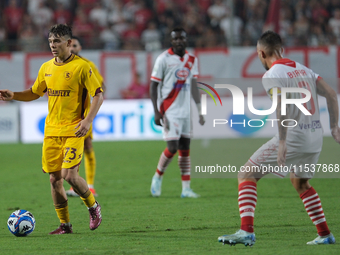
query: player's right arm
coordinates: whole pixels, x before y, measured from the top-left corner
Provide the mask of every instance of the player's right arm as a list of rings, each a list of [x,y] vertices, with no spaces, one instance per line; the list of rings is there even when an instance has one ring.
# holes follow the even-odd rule
[[[320,95],[326,98],[330,121],[330,126],[332,135],[336,142],[340,143],[340,129],[338,125],[339,117],[339,110],[336,92],[320,77],[318,78],[316,82],[317,91],[318,95]]]
[[[156,125],[162,126],[161,119],[163,122],[163,116],[159,111],[157,105],[158,88],[159,82],[162,82],[164,77],[165,68],[166,64],[164,63],[164,59],[162,55],[158,56],[155,62],[154,67],[152,71],[151,77],[150,92],[150,97],[153,105],[155,116],[155,121]]]
[[[287,150],[286,144],[286,140],[288,128],[284,126],[279,124],[278,126],[279,140],[279,145],[278,150],[277,161],[279,166],[283,166],[285,165]],[[279,119],[279,122],[277,123],[282,123],[286,116],[282,114],[281,101],[281,94],[278,94],[277,97],[277,106],[276,111],[277,119]]]
[[[282,80],[276,73],[272,73],[266,72],[266,73],[263,78],[262,81],[264,87],[271,99],[273,99],[273,97],[277,97],[276,115],[279,122],[278,128],[279,142],[277,158],[277,162],[279,166],[284,166],[286,161],[287,148],[286,144],[286,140],[288,128],[280,124],[287,116],[282,114],[281,97],[281,89],[284,85],[282,84]],[[276,88],[277,93],[275,93],[274,88]],[[286,108],[286,113],[287,111],[287,106]]]
[[[155,123],[160,126],[163,124],[161,124],[161,120],[163,117],[161,113],[160,113],[157,107],[157,90],[158,92],[157,88],[159,84],[159,83],[155,81],[151,81],[150,88],[150,96],[154,110],[155,116]]]
[[[6,90],[0,90],[0,100],[7,101],[15,100],[20,101],[31,101],[35,100],[39,98],[39,95],[33,93],[31,89],[29,89],[19,92],[14,92],[4,89]]]
[[[100,73],[97,67],[92,61],[88,61],[88,62],[90,65],[96,77],[101,85],[103,92],[103,96],[106,90],[106,86],[104,82],[104,79]]]
[[[0,100],[7,101],[13,100],[22,101],[32,101],[38,99],[38,98],[43,96],[47,90],[47,86],[45,80],[45,66],[47,62],[41,66],[36,80],[31,88],[20,92],[13,92],[9,90],[0,90]]]

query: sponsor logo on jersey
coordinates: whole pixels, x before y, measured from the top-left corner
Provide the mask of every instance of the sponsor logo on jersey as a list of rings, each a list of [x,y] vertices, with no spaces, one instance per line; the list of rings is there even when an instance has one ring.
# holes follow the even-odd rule
[[[71,79],[72,77],[72,72],[65,71],[64,74],[64,76],[67,81]]]
[[[49,74],[45,73],[45,77],[51,77],[52,75],[53,74]]]
[[[298,125],[301,130],[306,129],[318,129],[322,128],[320,120],[314,120],[316,121],[312,121],[311,123],[306,124],[302,123],[298,124]]]
[[[175,73],[175,75],[178,80],[182,80],[182,81],[187,79],[187,78],[190,74],[190,70],[187,68],[179,68],[181,69],[177,69]]]
[[[90,76],[89,74],[90,78],[92,74],[92,69],[90,68],[89,72]]]
[[[191,86],[187,83],[182,83],[184,84],[178,83],[174,83],[173,86],[174,89],[178,91],[182,90],[183,91],[188,91],[188,90],[190,87]]]
[[[70,96],[70,94],[71,90],[55,90],[49,89],[47,90],[48,96],[55,96],[66,97]]]

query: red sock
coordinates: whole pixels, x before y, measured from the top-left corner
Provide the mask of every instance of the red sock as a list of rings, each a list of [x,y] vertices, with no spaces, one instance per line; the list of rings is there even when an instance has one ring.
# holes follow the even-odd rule
[[[256,205],[257,200],[256,183],[251,181],[247,181],[239,184],[239,189],[238,187],[239,192],[238,199],[240,216],[241,218],[241,226],[240,228],[245,231],[252,233],[254,232],[254,213]]]
[[[190,181],[190,173],[191,165],[190,158],[189,154],[190,150],[179,150],[178,163],[181,173],[182,181]]]
[[[329,228],[328,227],[326,221],[321,204],[320,198],[312,186],[311,188],[304,192],[305,193],[300,194],[300,197],[310,218],[316,227],[318,232],[319,236],[325,236],[329,234],[330,234]]]
[[[157,172],[159,176],[161,176],[163,175],[165,170],[172,160],[172,159],[175,154],[171,153],[168,149],[167,147],[162,153],[159,160],[156,172]]]

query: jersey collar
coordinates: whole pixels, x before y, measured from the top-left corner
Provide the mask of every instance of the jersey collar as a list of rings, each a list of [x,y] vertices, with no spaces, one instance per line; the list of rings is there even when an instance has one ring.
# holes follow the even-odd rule
[[[66,64],[70,62],[74,59],[75,55],[73,54],[71,54],[69,58],[64,62],[60,63],[55,60],[57,59],[54,60],[54,64],[58,66],[61,66]]]
[[[293,61],[287,58],[283,58],[278,60],[277,59],[274,63],[273,61],[272,67],[276,64],[280,64],[288,66],[295,68],[296,68],[296,63]]]
[[[179,57],[182,62],[184,60],[184,56],[182,57],[179,56],[174,53],[172,47],[168,49],[168,53],[171,55],[175,55]],[[188,52],[189,51],[185,50],[185,54],[188,54]]]

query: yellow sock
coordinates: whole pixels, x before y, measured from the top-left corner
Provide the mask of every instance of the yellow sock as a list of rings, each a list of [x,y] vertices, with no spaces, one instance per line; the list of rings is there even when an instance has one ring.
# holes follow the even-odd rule
[[[86,193],[80,196],[80,197],[83,201],[85,205],[89,208],[93,207],[95,205],[95,201],[96,202],[94,197],[91,191],[89,189],[85,192]]]
[[[96,161],[95,154],[93,149],[92,149],[88,151],[85,151],[85,168],[86,180],[88,185],[93,185],[96,171]]]
[[[70,217],[68,209],[68,201],[66,200],[67,201],[61,204],[55,204],[55,210],[60,221],[60,223],[69,223],[70,221]]]

